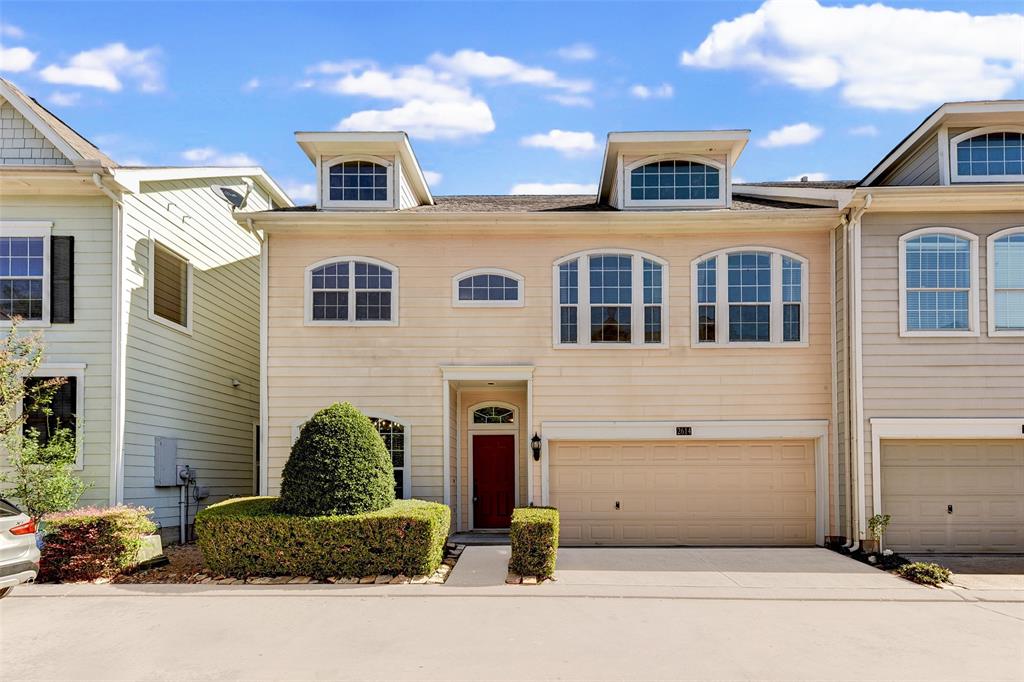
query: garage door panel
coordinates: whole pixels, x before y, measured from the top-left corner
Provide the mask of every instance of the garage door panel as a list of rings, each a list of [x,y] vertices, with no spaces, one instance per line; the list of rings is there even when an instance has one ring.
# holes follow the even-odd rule
[[[886,536],[887,544],[897,550],[948,552],[1024,552],[1024,441],[890,441],[882,443],[882,510],[893,518]]]
[[[816,513],[813,443],[790,441],[676,443],[552,443],[549,471],[551,503],[561,510],[562,540],[567,544],[813,545]]]

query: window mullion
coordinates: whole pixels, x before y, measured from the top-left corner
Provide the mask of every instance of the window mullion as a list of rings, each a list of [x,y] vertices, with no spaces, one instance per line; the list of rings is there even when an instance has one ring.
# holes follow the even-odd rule
[[[356,309],[355,298],[356,298],[354,277],[355,278],[355,261],[348,261],[347,274],[347,280],[346,284],[347,290],[346,302],[347,308],[347,319],[351,324],[356,322],[355,314]]]
[[[715,255],[715,276],[716,280],[715,299],[716,320],[715,325],[715,343],[724,345],[728,343],[729,337],[729,312],[727,258],[727,254]]]
[[[630,332],[632,345],[643,345],[646,332],[645,315],[643,257],[633,254],[631,262],[632,266],[631,275],[631,327]]]
[[[783,314],[782,293],[782,257],[779,253],[771,252],[771,284],[770,319],[770,343],[781,343],[783,338],[782,327]]]
[[[591,326],[589,275],[590,269],[589,256],[581,256],[577,261],[578,280],[577,311],[577,343],[583,345],[591,345]]]

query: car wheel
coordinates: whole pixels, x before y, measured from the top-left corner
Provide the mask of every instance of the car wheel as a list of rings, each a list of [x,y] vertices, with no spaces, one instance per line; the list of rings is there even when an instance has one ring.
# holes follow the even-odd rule
[[[13,586],[9,586],[9,587],[0,588],[0,599],[1,599],[6,596],[13,590]]]

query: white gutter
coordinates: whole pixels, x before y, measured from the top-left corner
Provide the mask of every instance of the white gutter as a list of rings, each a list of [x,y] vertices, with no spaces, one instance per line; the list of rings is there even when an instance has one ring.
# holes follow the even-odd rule
[[[862,216],[872,204],[872,194],[866,194],[863,206],[852,212],[849,225],[850,272],[852,299],[851,317],[852,327],[850,334],[852,367],[850,379],[853,398],[852,402],[853,412],[850,429],[853,440],[854,465],[850,473],[856,500],[851,537],[851,550],[855,550],[861,543],[866,525],[865,484],[864,480],[865,462],[864,426],[863,373],[862,245]]]
[[[91,180],[112,202],[112,252],[111,295],[112,306],[111,380],[111,450],[108,499],[111,505],[121,504],[124,498],[123,451],[124,429],[126,336],[123,318],[124,307],[123,274],[124,267],[123,236],[124,204],[121,195],[116,194],[103,184],[103,179],[99,173],[94,173]]]
[[[259,330],[260,339],[259,396],[259,450],[260,472],[257,490],[259,495],[268,495],[268,469],[269,459],[268,446],[269,440],[268,425],[269,421],[268,414],[269,397],[268,378],[268,313],[269,305],[268,282],[269,258],[269,235],[264,234],[260,247],[260,307]],[[247,222],[251,233],[257,234],[251,217]]]

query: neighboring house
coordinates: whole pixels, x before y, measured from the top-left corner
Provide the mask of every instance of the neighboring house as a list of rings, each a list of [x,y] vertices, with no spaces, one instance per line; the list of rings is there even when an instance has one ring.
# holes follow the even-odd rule
[[[41,329],[46,351],[40,376],[66,376],[49,421],[33,414],[31,423],[44,431],[58,423],[76,427],[80,474],[90,485],[82,504],[130,503],[151,506],[165,531],[179,526],[180,489],[174,485],[175,464],[186,464],[197,470],[197,487],[208,486],[208,502],[253,492],[259,385],[259,238],[233,220],[234,201],[256,210],[290,206],[290,201],[260,168],[149,168],[120,166],[9,81],[0,80],[0,314],[24,318],[20,329]],[[188,501],[194,512],[196,504],[190,489]]]
[[[942,107],[860,182],[731,184],[731,170],[747,140],[747,131],[611,133],[607,140],[597,197],[432,197],[404,133],[297,133],[297,141],[317,170],[317,205],[240,213],[238,220],[263,232],[263,456],[260,490],[274,495],[292,442],[310,414],[334,401],[349,400],[375,420],[393,456],[398,496],[440,500],[453,507],[455,529],[507,528],[513,505],[556,505],[565,544],[805,545],[866,540],[868,518],[878,511],[894,515],[887,541],[899,550],[1024,552],[1024,176],[1021,165],[1022,102],[950,104]]]
[[[786,184],[743,188],[766,198],[791,199],[796,194],[821,201],[839,200],[846,207],[842,224],[836,230],[836,386],[837,462],[841,482],[835,501],[836,534],[863,538],[868,517],[879,512],[893,516],[886,543],[899,550],[947,552],[1024,552],[1024,153],[1024,101],[949,103],[936,110],[859,182],[847,186],[809,189]]]

